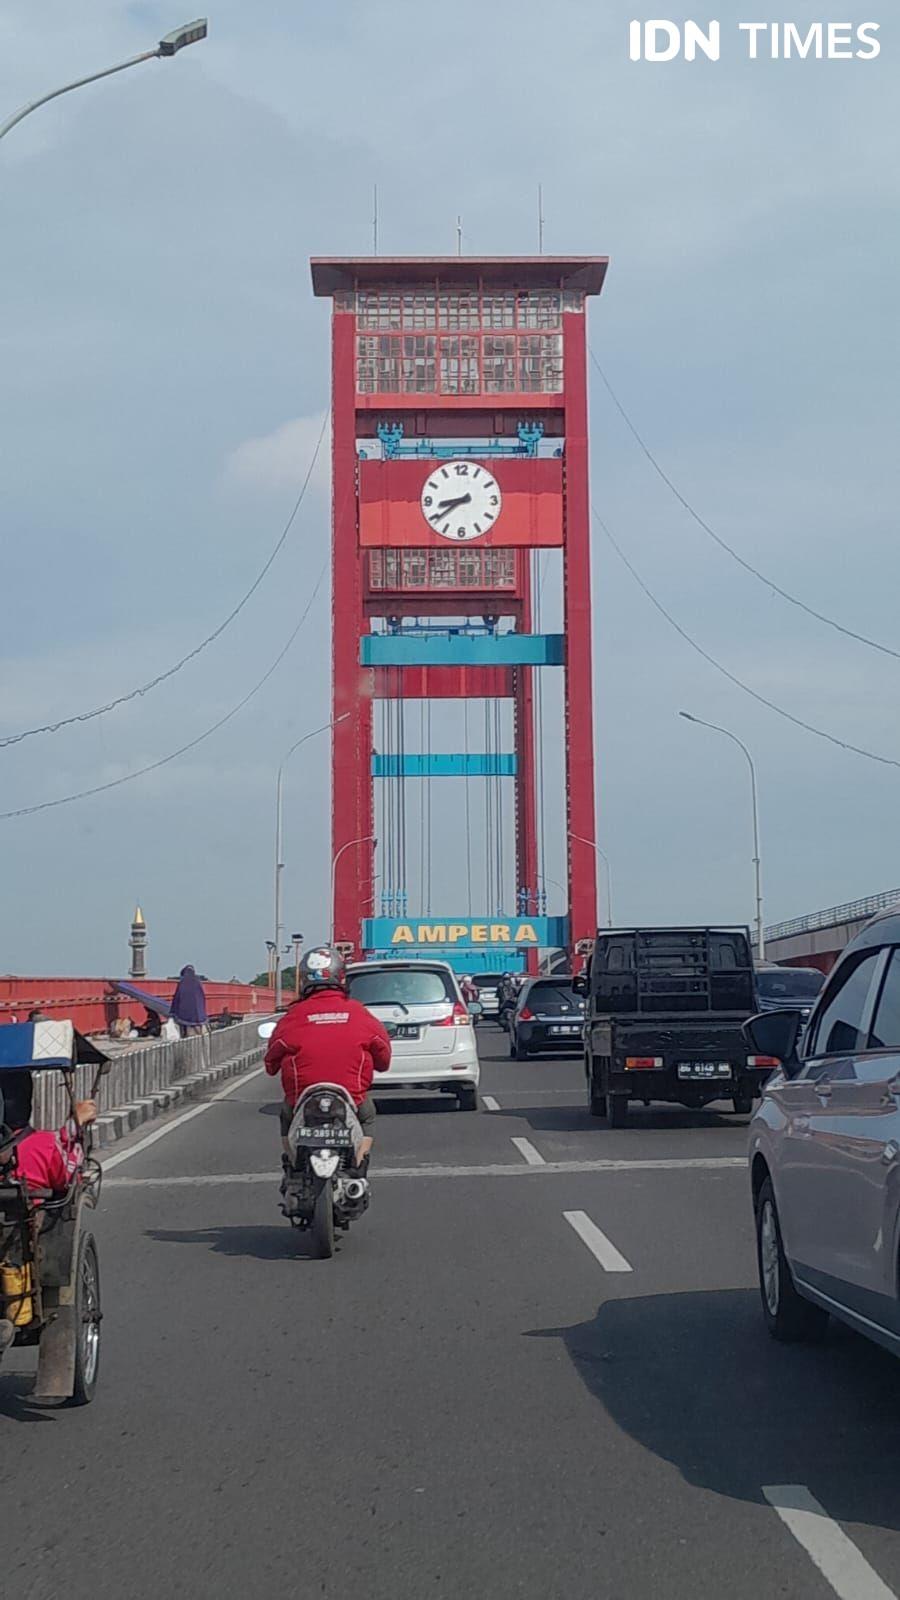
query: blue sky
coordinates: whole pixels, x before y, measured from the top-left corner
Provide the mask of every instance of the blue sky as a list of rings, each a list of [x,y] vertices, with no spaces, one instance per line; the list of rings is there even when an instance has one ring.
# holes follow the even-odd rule
[[[65,98],[32,117],[2,143],[2,541],[5,582],[0,735],[83,710],[155,675],[221,621],[272,549],[305,473],[328,397],[328,310],[310,296],[308,255],[369,251],[372,183],[378,182],[384,252],[452,252],[459,212],[470,252],[527,253],[536,248],[536,184],[544,183],[547,249],[610,254],[608,285],[591,310],[591,342],[625,405],[681,491],[748,558],[823,611],[896,647],[897,367],[898,27],[885,15],[878,62],[750,63],[736,51],[717,64],[631,65],[626,56],[631,3],[460,1],[450,10],[399,0],[335,7],[228,0],[214,9],[207,43]],[[738,752],[675,717],[680,706],[735,729],[759,759],[768,920],[890,887],[900,880],[894,837],[900,775],[793,730],[721,679],[666,627],[598,534],[594,552],[599,834],[614,862],[618,918],[750,918],[749,799]],[[257,970],[270,929],[274,771],[286,746],[325,715],[330,603],[325,589],[280,671],[239,717],[187,757],[109,794],[0,825],[4,886],[0,970],[84,973],[121,969],[134,901],[147,913],[153,970],[168,973],[187,960],[220,977]],[[592,382],[593,500],[659,597],[708,650],[761,693],[842,737],[900,759],[895,703],[900,666],[802,617],[718,552],[653,475],[597,381]],[[328,551],[328,475],[323,466],[272,574],[221,642],[153,695],[83,726],[0,751],[4,811],[104,782],[163,756],[224,714],[262,675],[292,630]],[[142,49],[185,18],[173,5],[7,1],[0,22],[0,116],[46,89]],[[287,813],[286,920],[315,938],[327,930],[328,751],[322,741],[291,768]],[[435,907],[455,911],[458,796],[438,797],[438,825],[454,843],[435,860]],[[563,877],[561,807],[549,779],[546,873]],[[557,714],[548,714],[548,772],[555,773],[562,734]]]

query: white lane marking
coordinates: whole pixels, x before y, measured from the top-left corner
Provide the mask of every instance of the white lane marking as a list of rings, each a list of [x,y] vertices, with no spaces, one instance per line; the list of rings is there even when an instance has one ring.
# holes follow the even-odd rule
[[[496,1112],[500,1110],[499,1102],[494,1097],[485,1095],[482,1098],[482,1106],[489,1112]]]
[[[787,1485],[763,1487],[762,1491],[766,1499],[841,1600],[896,1600],[894,1596],[854,1544],[804,1485]]]
[[[147,1149],[178,1128],[207,1111],[216,1103],[226,1098],[264,1072],[265,1068],[261,1066],[236,1079],[209,1099],[200,1103],[168,1122],[127,1149],[113,1155],[107,1159],[99,1152],[104,1172],[108,1171]]]
[[[375,1164],[372,1169],[372,1179],[428,1179],[504,1177],[657,1170],[662,1171],[736,1169],[746,1170],[746,1159],[740,1158],[683,1159],[634,1161],[614,1160],[547,1162],[539,1167],[522,1164],[490,1164],[479,1166],[445,1166],[436,1164],[405,1167],[383,1168]],[[272,1181],[272,1172],[213,1174],[150,1178],[109,1178],[106,1186],[198,1186],[265,1182]],[[105,1170],[110,1162],[103,1162]]]
[[[563,1212],[565,1219],[579,1236],[606,1272],[615,1273],[630,1273],[633,1269],[631,1265],[584,1211]]]
[[[546,1164],[544,1159],[536,1148],[526,1137],[512,1137],[511,1142],[520,1153],[527,1164],[533,1167],[542,1167]]]

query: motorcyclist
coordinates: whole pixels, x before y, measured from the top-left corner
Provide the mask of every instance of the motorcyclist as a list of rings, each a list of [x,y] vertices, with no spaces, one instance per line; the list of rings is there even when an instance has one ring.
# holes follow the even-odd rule
[[[510,1014],[515,1010],[517,991],[514,977],[511,972],[503,972],[497,991],[498,999],[498,1020],[503,1027],[507,1026]]]
[[[372,1147],[376,1112],[369,1091],[375,1071],[386,1072],[391,1062],[391,1041],[382,1023],[347,993],[345,964],[339,952],[327,945],[308,950],[300,961],[300,995],[279,1022],[271,1038],[265,1057],[266,1072],[273,1077],[280,1073],[284,1097],[280,1120],[285,1165],[289,1164],[288,1133],[298,1101],[305,1090],[325,1081],[345,1088],[352,1097],[364,1136],[357,1153],[357,1167],[364,1175]]]

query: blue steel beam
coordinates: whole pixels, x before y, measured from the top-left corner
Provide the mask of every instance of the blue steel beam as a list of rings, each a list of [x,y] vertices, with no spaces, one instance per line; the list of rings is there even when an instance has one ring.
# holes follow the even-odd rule
[[[517,772],[517,758],[515,754],[425,754],[385,755],[375,753],[372,758],[372,776],[378,778],[393,778],[401,776],[409,778],[515,776]]]
[[[363,666],[528,666],[565,665],[565,636],[561,634],[533,635],[509,633],[499,636],[472,637],[465,635],[436,634],[429,636],[364,635],[360,642],[360,661]]]

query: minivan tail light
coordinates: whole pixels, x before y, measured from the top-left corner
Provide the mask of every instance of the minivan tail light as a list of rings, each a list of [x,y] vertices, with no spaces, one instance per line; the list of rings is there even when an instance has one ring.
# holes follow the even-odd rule
[[[435,1019],[430,1026],[436,1027],[446,1027],[466,1025],[470,1023],[471,1018],[467,1008],[458,1002],[455,1002],[451,1014],[443,1018]]]
[[[656,1056],[652,1057],[628,1057],[625,1061],[625,1066],[626,1070],[640,1070],[649,1069],[649,1070],[662,1068],[664,1064],[663,1058]]]
[[[780,1059],[773,1056],[765,1055],[750,1055],[747,1059],[748,1067],[756,1068],[777,1069],[781,1064]]]

